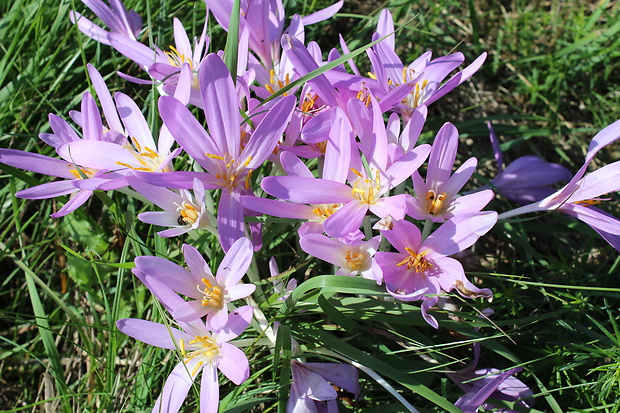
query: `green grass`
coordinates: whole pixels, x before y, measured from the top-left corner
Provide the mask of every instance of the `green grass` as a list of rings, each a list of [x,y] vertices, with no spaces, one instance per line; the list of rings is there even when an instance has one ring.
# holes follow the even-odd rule
[[[285,404],[287,377],[291,332],[308,354],[328,348],[374,369],[421,411],[450,411],[461,393],[441,372],[462,367],[471,358],[468,342],[481,339],[484,352],[478,367],[525,368],[519,376],[539,396],[532,412],[620,412],[620,335],[617,324],[620,296],[616,279],[620,266],[618,254],[584,224],[550,215],[541,220],[500,224],[464,258],[471,275],[496,292],[493,303],[461,302],[461,323],[442,316],[438,332],[426,326],[416,305],[379,301],[380,290],[371,283],[344,284],[338,279],[311,279],[300,292],[294,308],[263,306],[269,320],[289,323],[278,338],[281,352],[272,353],[256,343],[246,351],[253,364],[252,375],[245,388],[222,385],[222,411],[274,411]],[[143,204],[115,193],[110,195],[116,206],[110,210],[96,197],[74,214],[55,220],[48,217],[67,200],[32,201],[14,198],[14,192],[50,179],[2,166],[0,196],[0,411],[150,411],[177,355],[130,340],[116,329],[115,321],[126,316],[167,321],[164,311],[129,271],[135,255],[161,255],[182,263],[179,247],[186,238],[167,241],[154,237],[154,231],[136,221]],[[481,71],[431,109],[424,137],[431,138],[443,122],[455,122],[461,133],[463,154],[480,157],[480,182],[495,173],[485,122],[491,119],[506,148],[505,160],[533,153],[577,171],[591,136],[619,116],[620,6],[617,2],[549,1],[393,1],[385,3],[347,2],[338,21],[309,27],[305,39],[317,39],[326,51],[341,30],[353,49],[369,42],[380,5],[389,7],[404,27],[398,32],[398,52],[405,62],[430,49],[437,55],[461,50],[470,62],[483,50],[490,54]],[[37,138],[38,132],[49,132],[48,113],[67,119],[89,87],[85,64],[90,61],[103,73],[112,91],[122,90],[144,102],[155,102],[151,88],[125,84],[112,73],[118,69],[138,76],[139,71],[114,51],[85,38],[69,23],[68,10],[84,10],[81,2],[42,0],[0,1],[0,147],[52,154]],[[171,41],[170,18],[177,16],[198,35],[204,5],[200,2],[130,2],[126,5],[137,10],[151,28],[145,36],[163,46]],[[288,225],[275,226],[266,239],[281,265],[301,265],[293,275],[302,281],[306,274],[323,274],[319,264],[305,262]],[[353,411],[402,411],[402,406],[372,379],[362,374],[365,396]],[[599,166],[618,158],[617,144],[596,156]],[[305,15],[319,4],[289,1],[289,11],[304,10]],[[212,237],[193,239],[204,251],[216,251]],[[267,274],[268,251],[257,255],[259,274]],[[496,310],[491,323],[476,316],[487,306]],[[190,397],[184,411],[198,411],[197,397]],[[214,37],[224,47],[222,31],[212,26]],[[152,108],[147,117],[155,128],[159,122]],[[222,258],[214,252],[207,255],[216,262]],[[493,207],[506,208],[508,204],[499,200]],[[260,284],[269,296],[270,282]],[[617,202],[609,210],[617,214]]]

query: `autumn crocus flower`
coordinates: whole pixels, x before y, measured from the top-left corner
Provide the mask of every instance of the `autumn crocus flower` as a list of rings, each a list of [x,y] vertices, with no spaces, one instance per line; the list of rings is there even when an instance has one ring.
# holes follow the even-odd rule
[[[189,322],[178,322],[182,330],[171,326],[139,319],[120,319],[116,324],[120,331],[127,335],[150,345],[180,352],[182,359],[171,372],[152,410],[153,413],[163,412],[174,413],[179,411],[196,377],[202,372],[200,388],[200,413],[214,413],[218,411],[219,395],[218,370],[234,383],[238,385],[244,382],[249,376],[249,363],[243,351],[230,341],[242,333],[248,326],[252,318],[253,311],[250,306],[244,306],[234,310],[222,328],[213,331],[199,319]],[[172,305],[169,295],[166,305]]]
[[[105,30],[77,12],[71,10],[70,15],[71,22],[77,25],[79,30],[86,35],[101,43],[108,45],[110,44],[107,37],[108,33],[117,33],[118,35],[130,40],[135,40],[141,31],[142,23],[141,17],[133,10],[127,10],[120,0],[109,0],[110,6],[106,5],[102,0],[82,0],[82,2],[94,12],[109,28],[110,32]]]
[[[338,394],[332,385],[336,386],[354,394],[358,398],[361,391],[357,369],[351,365],[335,363],[308,363],[292,360],[291,365],[292,382],[286,409],[286,413],[313,413],[338,411],[337,402]]]
[[[422,315],[431,326],[438,328],[437,320],[427,311],[438,302],[439,294],[455,290],[465,298],[490,297],[493,293],[488,289],[480,289],[468,281],[461,264],[449,256],[468,248],[493,227],[497,219],[496,212],[486,212],[472,215],[459,216],[445,222],[427,238],[423,240],[420,231],[416,225],[404,220],[393,222],[392,229],[380,231],[398,252],[376,252],[375,257],[375,271],[381,274],[389,294],[399,299],[407,301],[422,300]]]
[[[151,185],[134,177],[129,177],[128,182],[136,191],[153,203],[163,209],[163,211],[151,211],[142,213],[137,216],[142,221],[153,225],[173,227],[157,233],[163,237],[174,237],[195,229],[206,229],[213,233],[217,232],[215,225],[215,218],[205,205],[205,191],[203,185],[196,177],[193,182],[193,195],[189,190],[180,189],[178,193],[165,188]]]
[[[206,316],[206,324],[213,330],[221,329],[227,322],[229,316],[228,309],[228,303],[248,296],[255,290],[256,286],[252,284],[243,284],[239,283],[249,268],[252,257],[252,249],[251,242],[246,238],[240,238],[232,246],[219,266],[215,278],[204,258],[196,249],[188,244],[184,244],[182,249],[188,266],[188,270],[160,257],[141,256],[136,258],[133,273],[147,285],[157,297],[161,294],[160,289],[170,289],[190,298],[190,301],[182,301],[171,309],[174,318],[179,321],[188,322]]]
[[[448,377],[460,387],[466,393],[454,404],[466,413],[476,413],[480,407],[484,407],[485,411],[490,410],[496,411],[496,407],[486,402],[488,398],[517,402],[517,405],[529,408],[532,403],[528,400],[533,394],[530,388],[514,376],[523,369],[519,367],[505,371],[501,371],[495,368],[476,369],[480,355],[480,343],[476,342],[473,346],[474,358],[470,364],[461,370],[447,373]],[[510,413],[517,411],[504,409],[501,412]]]
[[[615,248],[620,251],[620,220],[593,206],[609,199],[605,195],[620,191],[620,161],[612,163],[587,174],[586,171],[590,162],[599,150],[620,138],[620,119],[595,135],[590,144],[586,155],[585,162],[569,183],[559,190],[539,201],[501,214],[499,218],[504,219],[523,214],[540,211],[561,211],[586,223],[596,231]]]
[[[199,71],[200,89],[209,134],[184,104],[172,97],[164,96],[159,101],[160,113],[172,135],[181,146],[207,172],[200,175],[205,189],[222,189],[217,214],[219,239],[223,248],[226,252],[234,241],[244,236],[244,218],[245,212],[239,200],[242,195],[251,195],[250,179],[253,171],[262,165],[272,152],[290,119],[295,103],[295,97],[289,96],[280,99],[264,116],[254,130],[243,129],[247,138],[242,145],[242,118],[240,114],[240,103],[231,77],[226,66],[219,56],[213,54],[208,56]],[[196,174],[189,172],[171,172],[157,177],[144,177],[149,183],[174,188],[190,188]]]
[[[360,275],[365,278],[369,278],[374,279],[372,272],[372,258],[377,251],[381,240],[380,236],[374,237],[368,241],[355,241],[343,242],[342,240],[330,238],[320,234],[309,234],[304,236],[300,240],[300,245],[305,252],[315,257],[339,267],[335,274],[351,276],[356,275]]]
[[[332,237],[343,237],[359,229],[365,215],[369,211],[381,218],[391,215],[397,219],[403,219],[406,207],[405,195],[387,196],[389,192],[408,177],[425,160],[430,148],[426,145],[420,145],[392,163],[388,165],[387,142],[377,139],[374,143],[373,150],[365,154],[371,161],[368,170],[364,167],[361,154],[355,147],[353,130],[344,112],[339,108],[335,108],[336,115],[330,133],[330,143],[326,148],[324,175],[322,179],[292,176],[273,176],[264,178],[260,185],[266,192],[275,197],[291,202],[303,204],[342,204],[344,205],[327,218],[323,225],[326,234]]]
[[[385,8],[381,13],[378,22],[377,31],[373,37],[373,41],[386,36],[388,37],[372,47],[372,54],[375,58],[371,58],[372,68],[372,77],[378,81],[382,90],[373,90],[381,99],[389,91],[402,84],[409,84],[413,87],[401,105],[401,110],[407,119],[415,108],[423,104],[428,105],[442,97],[476,73],[486,59],[486,53],[481,54],[473,63],[444,82],[447,75],[462,64],[465,59],[462,53],[456,53],[431,59],[431,52],[426,52],[411,63],[405,66],[395,52],[394,25],[390,12]]]
[[[119,118],[106,85],[98,71],[92,66],[88,64],[88,71],[100,101],[106,123],[103,122],[102,115],[93,96],[88,91],[83,94],[80,110],[70,112],[71,116],[81,128],[81,137],[67,121],[54,114],[48,115],[52,133],[42,133],[38,135],[41,140],[55,149],[62,159],[10,149],[0,149],[0,162],[14,167],[55,177],[62,178],[62,180],[47,183],[17,192],[16,196],[28,199],[46,199],[71,194],[70,200],[59,210],[50,216],[57,218],[72,212],[87,201],[92,195],[94,190],[110,190],[122,188],[128,184],[123,173],[117,171],[118,164],[111,168],[98,163],[94,156],[81,158],[78,153],[66,149],[71,145],[118,145],[126,140],[125,130]]]
[[[475,170],[477,159],[473,157],[466,161],[452,174],[453,165],[456,159],[458,144],[458,130],[451,123],[445,123],[437,134],[431,148],[426,176],[426,180],[422,178],[419,172],[415,171],[412,176],[415,196],[409,199],[407,214],[418,220],[430,219],[434,222],[442,222],[463,213],[472,213],[481,211],[490,201],[493,197],[493,191],[487,190],[459,197],[458,193],[467,182]]]

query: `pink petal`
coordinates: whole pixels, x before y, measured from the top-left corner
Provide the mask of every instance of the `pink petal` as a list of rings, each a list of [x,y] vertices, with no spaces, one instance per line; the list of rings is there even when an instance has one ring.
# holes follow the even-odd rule
[[[244,382],[249,376],[249,363],[243,351],[231,344],[222,342],[220,350],[223,357],[219,359],[218,368],[222,373],[234,383],[238,385]]]

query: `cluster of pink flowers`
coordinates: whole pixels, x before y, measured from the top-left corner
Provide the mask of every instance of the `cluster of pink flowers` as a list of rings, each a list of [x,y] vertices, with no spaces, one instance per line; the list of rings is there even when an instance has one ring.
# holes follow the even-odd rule
[[[350,52],[345,42],[325,55],[316,43],[305,41],[304,26],[330,18],[342,7],[342,1],[306,17],[294,15],[285,29],[284,10],[281,1],[241,2],[236,73],[231,74],[221,51],[209,53],[209,39],[204,32],[191,42],[179,20],[174,20],[174,44],[168,51],[140,42],[141,18],[118,1],[82,0],[111,30],[107,31],[75,12],[71,19],[85,35],[114,48],[146,71],[144,79],[119,74],[130,81],[158,84],[161,95],[158,106],[163,125],[156,140],[138,106],[129,96],[119,92],[112,97],[96,68],[88,68],[102,112],[90,93],[84,93],[81,109],[70,114],[81,133],[56,114],[49,117],[52,133],[40,133],[40,138],[56,150],[57,158],[0,148],[1,163],[62,179],[17,192],[21,198],[42,199],[71,194],[70,200],[52,216],[69,215],[95,192],[130,188],[162,210],[139,214],[143,222],[167,228],[158,232],[161,237],[175,237],[191,231],[212,231],[226,254],[214,277],[199,250],[185,243],[183,253],[188,270],[162,257],[137,256],[133,272],[163,305],[180,329],[135,318],[117,321],[121,332],[149,344],[180,352],[182,359],[171,373],[153,411],[178,412],[196,376],[202,371],[200,412],[218,411],[218,369],[236,385],[247,379],[251,368],[242,350],[230,341],[244,332],[258,308],[250,298],[257,286],[241,282],[262,242],[263,225],[255,217],[264,215],[288,219],[298,227],[299,243],[303,251],[336,267],[334,274],[374,279],[393,299],[421,302],[420,315],[435,329],[441,324],[432,313],[440,298],[455,292],[465,299],[492,297],[492,291],[471,283],[456,255],[473,245],[502,219],[537,211],[559,211],[586,222],[616,249],[620,251],[620,220],[593,206],[607,199],[602,195],[620,190],[620,161],[586,174],[586,170],[597,151],[620,137],[620,120],[594,136],[582,168],[573,176],[563,167],[532,157],[520,158],[501,171],[501,154],[497,151],[500,170],[489,187],[462,193],[477,167],[477,158],[471,157],[454,170],[460,133],[452,123],[445,123],[430,144],[418,144],[429,106],[475,74],[485,60],[485,53],[451,76],[466,61],[461,52],[434,58],[429,51],[410,63],[403,63],[396,54],[394,24],[388,10],[382,10],[373,40],[381,40],[366,50],[372,72],[364,77],[353,61],[322,71],[324,66]],[[293,359],[289,412],[317,412],[338,397],[329,382],[359,395],[356,368],[345,364],[307,363]],[[481,390],[469,385],[463,405],[474,411],[514,373],[490,370],[492,385]],[[233,1],[205,0],[208,9],[223,28],[229,30]],[[525,206],[500,214],[484,209],[495,196],[493,189]],[[196,165],[190,170],[174,161],[184,151]],[[453,379],[480,375],[472,369],[451,374]],[[190,104],[204,112],[205,125],[195,117]],[[321,72],[303,84],[296,80],[315,71]],[[217,208],[208,206],[212,191],[216,191]],[[562,180],[569,182],[558,191],[550,186]],[[244,298],[252,305],[238,305]]]

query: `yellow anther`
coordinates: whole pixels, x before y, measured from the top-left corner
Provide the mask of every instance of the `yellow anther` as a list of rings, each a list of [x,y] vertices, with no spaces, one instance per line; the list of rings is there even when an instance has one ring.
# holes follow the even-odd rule
[[[339,204],[317,204],[319,205],[315,205],[315,207],[312,212],[316,215],[322,220],[326,219],[334,213],[339,209],[341,205]]]
[[[206,156],[211,159],[216,159],[224,161],[224,158],[222,156],[214,154],[205,153],[205,157]]]
[[[430,262],[424,259],[424,256],[431,250],[426,250],[420,253],[415,253],[410,247],[405,247],[406,251],[410,254],[395,266],[399,266],[406,265],[408,270],[413,268],[416,272],[421,273],[434,266]]]
[[[204,306],[208,306],[218,308],[222,307],[224,304],[224,299],[221,287],[212,285],[210,281],[205,278],[200,279],[204,285],[204,287],[202,290],[200,285],[197,286],[198,291],[204,295],[200,303]]]
[[[346,251],[345,258],[347,265],[351,270],[356,271],[360,269],[364,265],[364,261],[365,255],[363,252],[358,252]]]
[[[434,190],[429,190],[426,195],[427,207],[429,214],[433,216],[439,213],[443,210],[444,206],[444,202],[447,196],[445,192],[442,192],[437,196]]]

